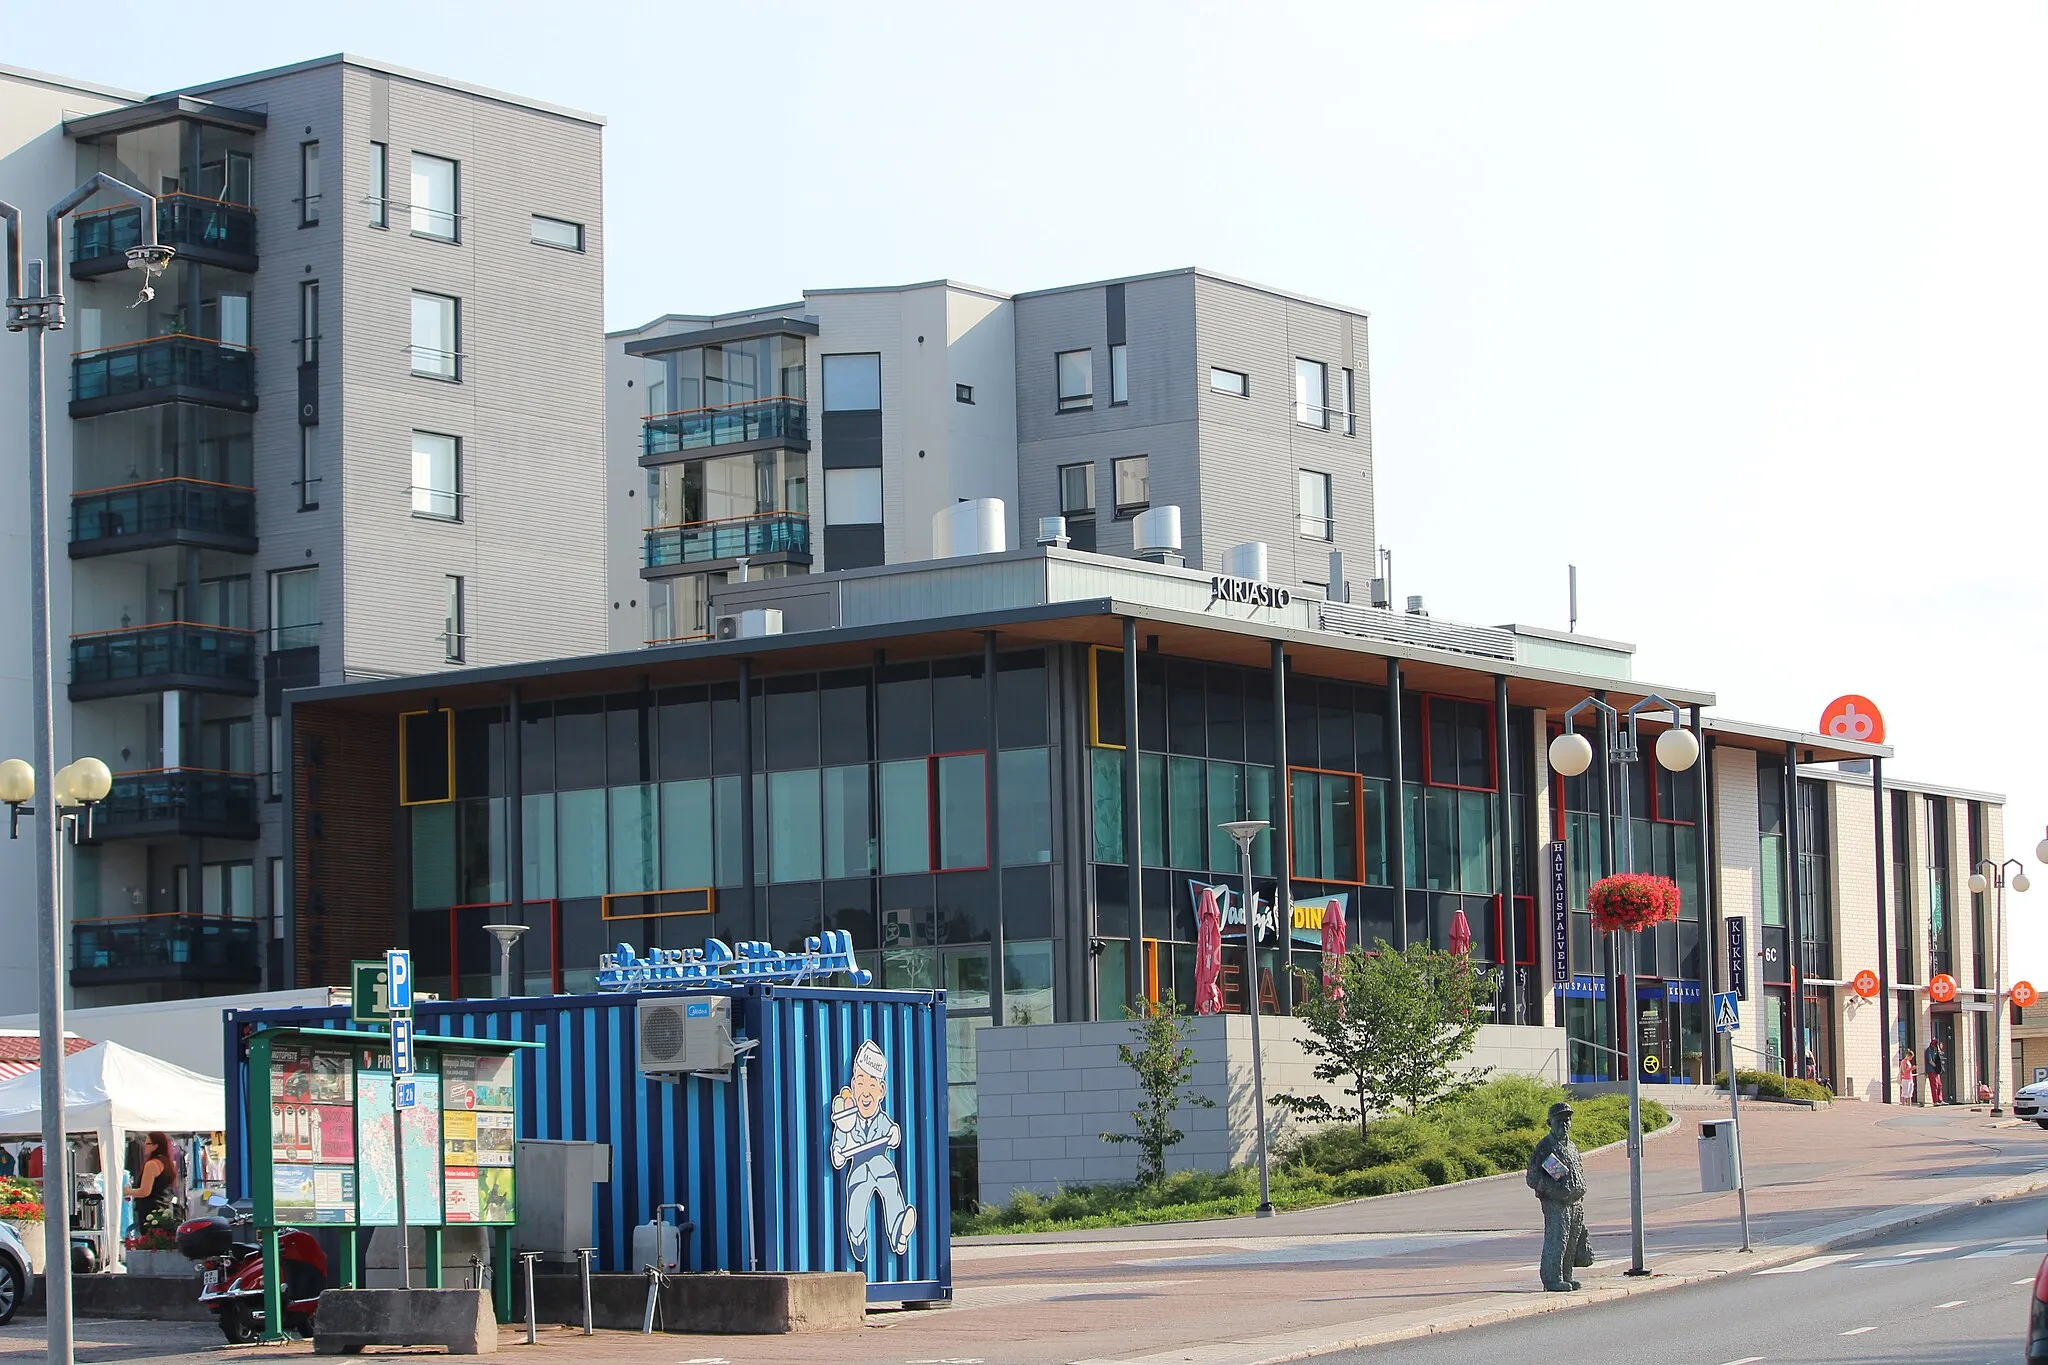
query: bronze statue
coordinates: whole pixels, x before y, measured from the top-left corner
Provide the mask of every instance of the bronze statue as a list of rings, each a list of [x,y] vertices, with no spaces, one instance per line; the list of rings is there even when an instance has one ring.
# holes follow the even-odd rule
[[[1565,1293],[1581,1287],[1572,1270],[1594,1263],[1580,1207],[1586,1191],[1581,1155],[1570,1137],[1569,1126],[1573,1111],[1570,1103],[1553,1103],[1548,1112],[1549,1133],[1535,1145],[1525,1176],[1543,1208],[1544,1238],[1540,1269],[1545,1290]]]

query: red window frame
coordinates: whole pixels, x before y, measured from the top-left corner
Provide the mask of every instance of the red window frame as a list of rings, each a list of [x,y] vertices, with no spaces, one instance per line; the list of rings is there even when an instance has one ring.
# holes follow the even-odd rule
[[[1498,746],[1492,741],[1497,725],[1494,702],[1489,699],[1460,697],[1449,694],[1423,693],[1419,698],[1422,703],[1421,720],[1421,746],[1423,786],[1454,790],[1497,793],[1499,789]],[[1489,738],[1485,748],[1488,771],[1488,785],[1483,787],[1433,781],[1431,707],[1438,700],[1482,707],[1487,716],[1486,731]]]
[[[510,901],[454,905],[446,909],[449,958],[449,977],[451,998],[465,998],[461,986],[463,968],[459,952],[457,913],[470,909],[489,909],[510,906]],[[550,986],[553,993],[560,994],[562,989],[562,966],[560,948],[560,900],[555,898],[527,900],[524,904],[527,910],[540,905],[547,908],[546,932],[550,955]],[[483,970],[488,983],[497,972],[497,962],[493,958]]]

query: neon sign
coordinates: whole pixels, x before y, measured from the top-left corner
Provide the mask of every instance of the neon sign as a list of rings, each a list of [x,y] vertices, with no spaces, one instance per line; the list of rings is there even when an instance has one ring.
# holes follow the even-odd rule
[[[596,986],[601,991],[631,991],[651,989],[694,989],[721,985],[767,983],[794,984],[843,973],[854,987],[867,987],[873,975],[855,964],[850,932],[829,930],[822,935],[806,937],[803,952],[783,952],[767,942],[745,941],[729,946],[718,939],[709,939],[701,949],[649,948],[645,957],[639,956],[631,945],[621,943],[612,951],[600,955]]]

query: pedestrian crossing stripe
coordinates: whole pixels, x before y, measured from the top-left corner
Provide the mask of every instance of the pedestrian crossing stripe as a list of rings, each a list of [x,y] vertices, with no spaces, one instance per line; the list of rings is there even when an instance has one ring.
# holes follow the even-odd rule
[[[1797,1274],[1834,1265],[1849,1270],[1864,1270],[1910,1264],[1947,1256],[1961,1249],[1958,1245],[1901,1248],[1894,1254],[1861,1259],[1866,1253],[1842,1253],[1810,1257],[1785,1265],[1752,1272],[1759,1275]],[[1995,1258],[2035,1254],[2042,1245],[2035,1239],[2027,1238],[1978,1248],[1953,1258],[1957,1260]]]

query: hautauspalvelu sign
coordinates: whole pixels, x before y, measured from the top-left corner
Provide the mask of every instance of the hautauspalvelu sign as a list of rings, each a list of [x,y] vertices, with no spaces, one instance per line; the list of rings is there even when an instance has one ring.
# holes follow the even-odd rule
[[[710,938],[701,949],[649,948],[645,957],[639,956],[630,944],[619,944],[614,951],[600,955],[597,985],[600,991],[630,991],[763,983],[799,984],[843,973],[855,988],[870,986],[873,975],[855,963],[850,933],[831,931],[807,938],[802,952],[784,952],[765,942],[743,941],[731,946]]]

